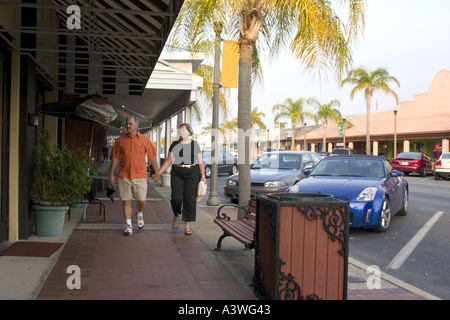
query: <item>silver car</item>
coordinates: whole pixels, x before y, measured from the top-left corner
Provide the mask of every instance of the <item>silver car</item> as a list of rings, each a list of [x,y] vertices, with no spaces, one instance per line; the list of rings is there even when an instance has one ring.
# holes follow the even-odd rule
[[[450,152],[446,152],[448,153],[443,153],[435,164],[434,170],[434,174],[435,180],[439,180],[442,176],[446,178],[450,177]]]
[[[222,173],[235,174],[238,170],[237,161],[237,157],[234,156],[230,151],[226,150],[218,149],[217,154],[218,174]],[[206,149],[202,151],[202,157],[204,162],[205,168],[205,174],[206,178],[210,178],[211,174],[211,149]]]
[[[273,152],[266,152],[261,154],[250,167],[251,193],[253,197],[256,193],[263,194],[279,192],[283,192],[298,181],[305,177],[303,170],[312,168],[322,159],[317,153],[308,151],[277,151]],[[235,173],[226,180],[226,184],[224,188],[224,195],[229,198],[235,203],[238,203],[239,186],[239,174]]]

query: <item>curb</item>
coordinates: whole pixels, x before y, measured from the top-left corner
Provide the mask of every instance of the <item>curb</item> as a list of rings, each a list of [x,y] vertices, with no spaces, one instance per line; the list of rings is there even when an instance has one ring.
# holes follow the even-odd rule
[[[407,283],[388,274],[382,271],[381,272],[381,278],[385,281],[395,286],[403,289],[413,293],[427,300],[442,300],[442,299]],[[349,257],[348,263],[361,270],[365,273],[369,266],[353,258]]]

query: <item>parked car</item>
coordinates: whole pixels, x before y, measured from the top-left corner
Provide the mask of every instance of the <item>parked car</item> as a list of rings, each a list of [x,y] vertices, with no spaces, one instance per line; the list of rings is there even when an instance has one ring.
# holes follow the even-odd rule
[[[349,200],[349,208],[350,212],[349,225],[353,227],[361,227],[370,228],[380,232],[385,232],[389,227],[393,215],[407,215],[409,189],[407,180],[403,177],[400,171],[392,170],[391,164],[384,157],[364,155],[351,155],[349,156],[330,157],[323,159],[313,170],[307,170],[308,176],[286,191],[292,193],[298,192],[305,193],[318,193],[331,195],[335,198],[345,201]]]
[[[237,162],[237,158],[231,152],[227,150],[218,149],[217,154],[218,173],[229,173],[230,175],[236,173],[238,170]],[[211,174],[211,149],[206,149],[202,151],[202,157],[204,162],[205,168],[205,174],[206,178],[210,178]]]
[[[266,152],[261,154],[250,167],[251,191],[251,197],[258,193],[264,194],[278,192],[284,192],[286,189],[305,177],[303,169],[311,169],[322,159],[317,153],[309,151],[276,151],[274,152]],[[232,200],[232,202],[237,203],[239,195],[239,174],[238,173],[229,177],[224,188],[224,195]]]
[[[396,158],[392,159],[392,165],[394,169],[402,172],[406,175],[413,173],[418,174],[424,177],[429,173],[433,173],[433,162],[429,156],[422,152],[404,152],[399,154]]]
[[[333,149],[330,155],[330,156],[345,155],[349,155],[354,154],[354,153],[353,149],[345,148],[337,148]]]
[[[443,153],[435,164],[434,170],[434,174],[435,180],[439,180],[442,177],[449,178],[450,176],[450,152],[446,152],[448,153]]]
[[[318,152],[318,154],[322,157],[320,158],[324,158],[330,156],[330,152]]]

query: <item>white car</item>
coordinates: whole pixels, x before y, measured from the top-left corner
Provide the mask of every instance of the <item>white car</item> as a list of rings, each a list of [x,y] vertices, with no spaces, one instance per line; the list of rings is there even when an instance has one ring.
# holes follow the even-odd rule
[[[434,170],[434,174],[435,180],[439,180],[442,177],[446,177],[446,178],[450,177],[450,152],[446,152],[448,153],[443,153],[435,164]]]

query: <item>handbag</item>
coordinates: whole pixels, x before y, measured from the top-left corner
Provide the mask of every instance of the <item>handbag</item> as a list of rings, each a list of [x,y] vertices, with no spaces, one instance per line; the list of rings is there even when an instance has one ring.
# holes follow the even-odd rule
[[[206,193],[207,186],[206,185],[203,181],[200,181],[198,184],[197,197],[197,201],[201,200]]]

